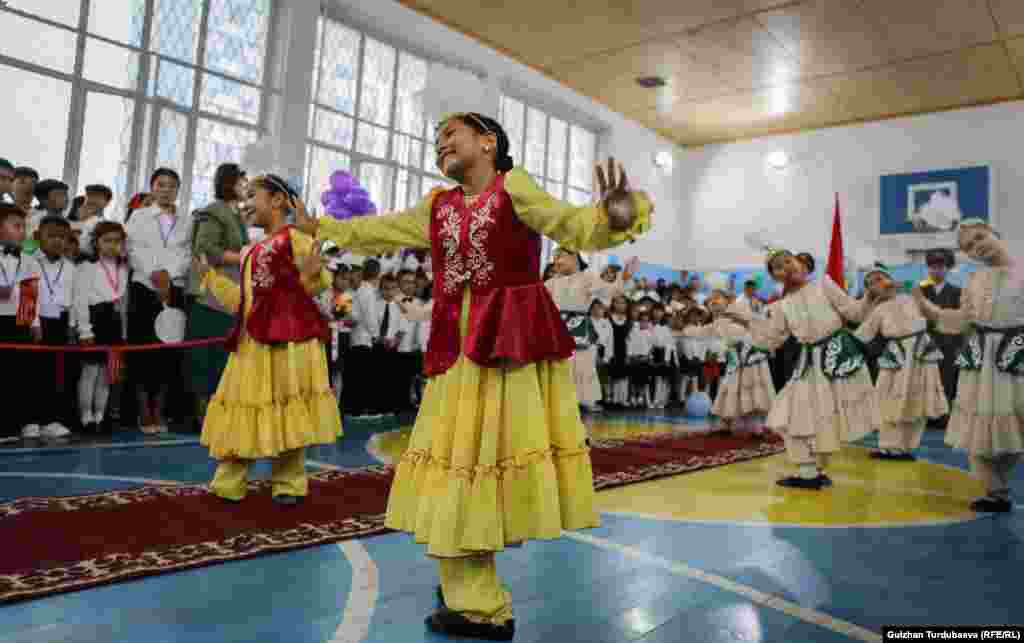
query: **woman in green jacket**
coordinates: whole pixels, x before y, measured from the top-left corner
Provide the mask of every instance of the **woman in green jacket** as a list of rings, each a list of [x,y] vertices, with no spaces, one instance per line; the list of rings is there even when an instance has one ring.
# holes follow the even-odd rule
[[[248,227],[239,209],[245,197],[246,173],[235,163],[219,165],[214,178],[215,201],[196,213],[196,227],[193,237],[193,256],[205,256],[211,266],[215,266],[221,273],[239,281],[242,248],[248,243]],[[187,339],[193,340],[228,336],[236,322],[233,312],[225,311],[212,297],[200,295],[197,275],[190,274],[189,284],[190,306],[187,328]],[[227,353],[221,344],[189,349],[190,389],[198,398],[197,419],[201,422],[210,398],[216,390],[221,374],[227,363]]]

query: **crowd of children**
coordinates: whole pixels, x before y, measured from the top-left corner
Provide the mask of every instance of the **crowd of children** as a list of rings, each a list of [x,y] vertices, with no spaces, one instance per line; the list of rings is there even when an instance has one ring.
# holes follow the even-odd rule
[[[160,330],[170,308],[186,321],[189,339],[225,336],[234,324],[234,312],[201,333],[218,309],[208,294],[200,293],[193,259],[201,256],[238,282],[242,253],[260,239],[241,211],[246,182],[244,171],[233,163],[218,168],[216,202],[193,213],[178,212],[180,177],[172,168],[158,168],[151,177],[149,192],[134,195],[124,213],[107,213],[114,194],[108,186],[88,185],[83,194],[71,200],[67,183],[54,179],[40,180],[37,170],[0,161],[0,343],[103,347],[124,344],[160,344],[169,340]],[[1,439],[62,439],[73,433],[100,434],[137,419],[140,431],[148,434],[168,431],[168,416],[200,424],[228,359],[222,345],[191,349],[193,377],[185,377],[187,349],[132,352],[119,382],[110,377],[107,352],[2,351],[10,372],[23,374],[4,394],[9,407],[18,410],[0,430]],[[430,325],[427,317],[412,310],[429,302],[431,278],[429,260],[423,253],[364,258],[335,253],[329,263],[334,285],[316,299],[333,332],[328,364],[336,392],[345,389],[345,403],[354,415],[377,415],[416,408],[423,383],[420,373]],[[357,372],[360,364],[399,373],[384,386],[368,385],[355,378],[342,387],[342,371]],[[54,396],[44,405],[26,404],[33,382],[56,383]],[[194,394],[202,398],[202,404],[188,404]]]

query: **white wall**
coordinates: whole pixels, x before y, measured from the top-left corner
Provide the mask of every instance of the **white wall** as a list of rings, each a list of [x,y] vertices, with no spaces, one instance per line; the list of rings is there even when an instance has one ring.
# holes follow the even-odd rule
[[[634,187],[648,191],[658,205],[654,228],[644,239],[618,252],[630,256],[637,255],[652,263],[686,265],[685,257],[680,254],[677,218],[683,198],[686,184],[664,175],[653,166],[655,153],[664,150],[675,154],[675,176],[679,176],[684,150],[635,123],[527,67],[392,0],[331,0],[340,17],[393,43],[425,56],[464,66],[473,71],[498,78],[511,95],[526,99],[556,115],[601,130],[599,157],[613,156],[624,165]]]
[[[1024,241],[1024,219],[1018,213],[1024,198],[1024,101],[956,111],[704,148],[688,152],[676,173],[683,198],[680,204],[679,257],[670,263],[700,270],[761,264],[761,257],[746,247],[743,234],[759,231],[792,248],[827,257],[835,192],[839,192],[844,234],[868,242],[877,239],[881,175],[987,164],[992,166],[994,188],[993,219],[1009,240]],[[791,166],[781,172],[767,167],[766,156],[780,149],[791,155]],[[906,260],[906,255],[886,258],[890,261]]]

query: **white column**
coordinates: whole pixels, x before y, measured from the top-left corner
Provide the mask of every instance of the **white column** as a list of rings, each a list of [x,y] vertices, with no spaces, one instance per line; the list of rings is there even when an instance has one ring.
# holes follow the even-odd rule
[[[279,14],[274,41],[276,62],[273,87],[282,89],[280,99],[275,101],[268,114],[269,136],[279,142],[278,163],[281,174],[295,187],[301,189],[305,168],[305,153],[312,89],[312,71],[316,61],[314,57],[317,32],[317,20],[320,15],[320,3],[313,0],[279,0]]]

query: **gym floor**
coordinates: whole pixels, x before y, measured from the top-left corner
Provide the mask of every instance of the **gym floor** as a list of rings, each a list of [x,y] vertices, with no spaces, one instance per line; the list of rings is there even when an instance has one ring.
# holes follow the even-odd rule
[[[852,640],[879,641],[886,625],[1000,625],[1022,623],[1020,600],[1013,589],[1024,574],[1024,512],[976,516],[967,503],[983,490],[967,473],[965,456],[944,446],[941,432],[929,430],[916,462],[879,461],[868,458],[870,443],[847,447],[832,464],[834,487],[819,492],[781,489],[773,483],[787,467],[781,455],[599,492],[603,526],[550,542],[533,542],[498,556],[499,569],[514,598],[518,643],[560,641],[675,643],[680,641],[825,642]],[[407,535],[391,534],[164,575],[0,607],[0,642],[110,642],[395,643],[447,640],[426,632],[422,619],[435,607],[436,566]],[[22,497],[79,494],[168,481],[199,483],[208,481],[215,467],[195,435],[171,434],[157,438],[122,432],[109,439],[60,445],[7,444],[0,451],[0,502]],[[335,445],[308,450],[308,469],[357,467],[391,459],[402,452],[409,430],[396,420],[371,422],[346,419],[345,436]],[[592,435],[614,437],[662,431],[705,430],[706,424],[663,411],[588,416]],[[1018,498],[1024,491],[1024,478],[1019,473],[1014,486]]]

